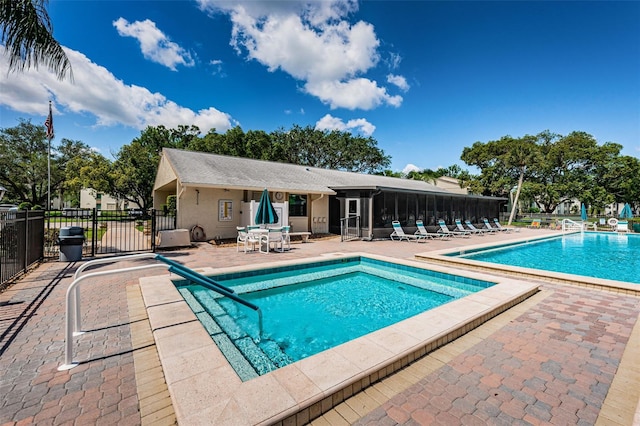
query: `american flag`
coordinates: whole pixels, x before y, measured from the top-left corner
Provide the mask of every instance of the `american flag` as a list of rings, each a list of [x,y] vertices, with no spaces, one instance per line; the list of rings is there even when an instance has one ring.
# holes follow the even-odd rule
[[[44,124],[47,130],[47,138],[49,139],[53,139],[54,137],[54,131],[52,114],[51,103],[49,105],[49,114]]]

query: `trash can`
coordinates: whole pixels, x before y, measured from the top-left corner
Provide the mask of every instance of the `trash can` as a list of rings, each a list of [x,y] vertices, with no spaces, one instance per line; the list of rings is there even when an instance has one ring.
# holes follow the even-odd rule
[[[637,233],[640,233],[640,223],[634,223],[632,227],[633,227],[633,231]]]
[[[82,251],[85,238],[84,235],[84,228],[76,226],[72,226],[70,227],[61,227],[58,238],[58,243],[60,247],[60,251],[59,260],[69,262],[82,260]]]

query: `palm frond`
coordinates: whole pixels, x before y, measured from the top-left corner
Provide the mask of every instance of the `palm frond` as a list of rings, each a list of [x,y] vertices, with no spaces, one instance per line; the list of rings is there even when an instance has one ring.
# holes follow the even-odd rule
[[[68,75],[72,79],[71,65],[61,45],[54,39],[52,23],[46,9],[49,0],[0,0],[0,26],[2,30],[0,40],[5,46],[5,51],[9,58],[9,71],[22,71],[32,67],[36,68],[40,65],[44,65],[57,75],[58,79],[63,79]]]

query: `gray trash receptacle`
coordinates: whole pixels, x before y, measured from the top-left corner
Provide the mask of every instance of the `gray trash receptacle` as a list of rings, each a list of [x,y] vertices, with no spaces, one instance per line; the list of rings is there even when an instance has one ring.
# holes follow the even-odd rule
[[[60,249],[60,253],[59,260],[69,262],[82,260],[82,251],[85,238],[84,235],[84,228],[75,226],[69,227],[61,227],[58,238],[58,242]]]

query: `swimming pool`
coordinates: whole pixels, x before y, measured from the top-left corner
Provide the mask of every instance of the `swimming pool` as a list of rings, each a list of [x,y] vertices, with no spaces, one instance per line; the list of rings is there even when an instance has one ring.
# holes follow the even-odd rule
[[[583,232],[553,237],[539,240],[519,242],[487,248],[482,248],[453,252],[445,255],[473,260],[557,272],[631,283],[640,284],[640,235],[590,232]]]
[[[353,257],[291,266],[210,276],[218,283],[233,289],[243,299],[260,307],[261,317],[250,309],[205,288],[184,281],[176,282],[178,289],[242,380],[248,380],[411,317],[420,313],[492,286],[490,282],[362,257]]]
[[[221,266],[199,268],[195,271],[208,276],[225,274],[258,275],[262,269],[288,268],[302,268],[310,263],[356,257],[392,262],[401,267],[405,266],[428,271],[436,276],[455,276],[459,283],[469,279],[492,283],[488,287],[419,314],[249,380],[242,380],[203,323],[208,321],[202,312],[193,312],[176,286],[175,276],[166,274],[139,278],[139,286],[167,385],[179,424],[206,424],[228,422],[235,424],[294,424],[301,418],[312,419],[344,401],[356,392],[407,366],[417,359],[464,335],[503,312],[539,292],[539,283],[459,269],[407,259],[364,253],[329,253],[317,257],[286,260],[264,259],[265,264],[256,264],[252,257],[244,266]]]

